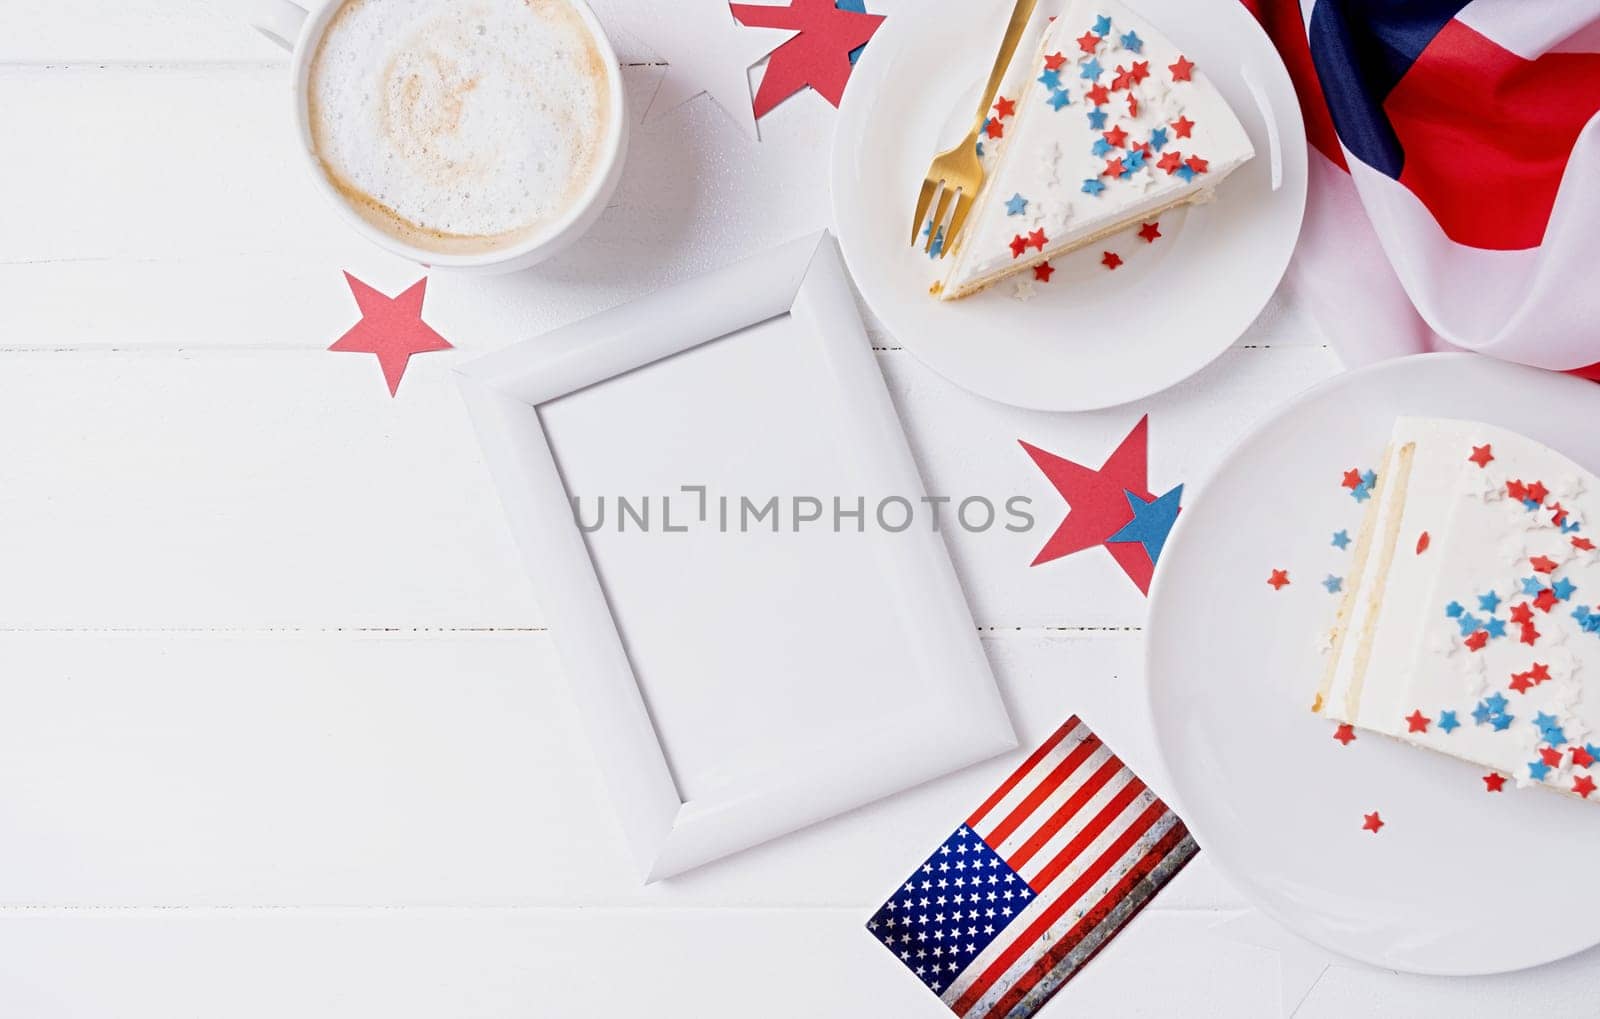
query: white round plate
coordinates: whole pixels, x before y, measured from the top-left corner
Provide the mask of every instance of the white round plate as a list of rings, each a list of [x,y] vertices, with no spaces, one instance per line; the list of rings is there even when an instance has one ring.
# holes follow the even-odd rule
[[[1160,243],[1120,246],[1126,263],[1112,273],[1099,264],[1102,250],[1125,238],[1117,237],[1052,262],[1059,272],[1028,301],[1017,300],[1010,280],[964,300],[940,303],[927,293],[938,272],[925,254],[907,244],[918,190],[932,157],[964,136],[1013,0],[929,0],[886,21],[861,55],[842,105],[834,141],[832,185],[835,225],[849,269],[867,302],[897,342],[950,381],[988,398],[1033,409],[1072,411],[1114,406],[1155,393],[1193,374],[1221,354],[1254,320],[1280,281],[1299,233],[1306,193],[1305,131],[1290,78],[1266,35],[1237,0],[1134,0],[1129,4],[1182,48],[1219,87],[1250,135],[1258,156],[1219,185],[1217,202],[1162,214]],[[1282,164],[1282,187],[1273,191],[1268,121],[1246,82],[1247,75],[1264,96],[1276,125]]]
[[[1600,465],[1600,432],[1589,426],[1600,410],[1600,387],[1572,377],[1465,354],[1431,354],[1390,361],[1338,377],[1309,392],[1242,442],[1182,512],[1163,553],[1151,593],[1147,653],[1149,706],[1173,803],[1215,865],[1270,915],[1328,949],[1383,967],[1443,975],[1489,974],[1549,962],[1600,943],[1600,882],[1593,879],[1592,849],[1600,844],[1600,806],[1532,787],[1488,794],[1480,767],[1364,732],[1346,748],[1331,738],[1334,724],[1308,711],[1323,666],[1315,635],[1331,626],[1337,600],[1318,583],[1328,574],[1343,575],[1351,555],[1331,546],[1333,531],[1358,528],[1362,507],[1339,486],[1346,468],[1377,466],[1397,415],[1474,419],[1518,431],[1592,468]],[[1363,815],[1376,809],[1387,824],[1376,835],[1362,829]],[[1266,579],[1277,568],[1289,569],[1291,585],[1275,592]]]

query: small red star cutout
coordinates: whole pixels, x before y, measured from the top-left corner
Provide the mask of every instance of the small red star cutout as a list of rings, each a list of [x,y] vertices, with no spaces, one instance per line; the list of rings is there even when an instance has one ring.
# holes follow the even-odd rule
[[[1542,762],[1551,768],[1560,768],[1563,762],[1563,756],[1560,751],[1552,747],[1543,747],[1539,752]]]
[[[1532,608],[1524,601],[1513,606],[1510,611],[1510,620],[1519,625],[1531,625],[1533,621]]]
[[[1115,252],[1105,251],[1102,258],[1102,264],[1110,270],[1114,270],[1122,264],[1123,260]]]
[[[1585,746],[1575,745],[1571,747],[1571,755],[1573,764],[1578,767],[1589,768],[1595,763],[1595,759],[1593,755],[1589,753]]]
[[[1529,558],[1530,564],[1536,572],[1548,574],[1552,572],[1556,569],[1558,564],[1546,556],[1540,555]]]
[[[1192,70],[1196,65],[1181,55],[1177,61],[1169,66],[1173,81],[1192,81]]]
[[[1521,626],[1520,641],[1530,646],[1535,645],[1540,635],[1540,634],[1532,623]]]
[[[1127,133],[1122,127],[1118,126],[1109,131],[1103,133],[1103,137],[1112,147],[1123,148],[1127,139]]]
[[[1525,501],[1528,498],[1527,489],[1523,482],[1519,480],[1507,480],[1506,485],[1507,495],[1511,498],[1519,502]]]
[[[1039,251],[1043,252],[1048,240],[1042,228],[1032,231],[1028,236],[1028,244],[1034,247]]]
[[[1128,70],[1121,65],[1117,65],[1115,69],[1116,73],[1111,84],[1111,91],[1117,91],[1129,88],[1134,82]]]
[[[1508,685],[1511,690],[1518,693],[1525,694],[1534,685],[1528,673],[1517,673],[1512,675]]]
[[[1585,799],[1586,799],[1596,790],[1596,783],[1592,777],[1587,775],[1575,779],[1571,790],[1576,794]]]
[[[1481,650],[1486,644],[1488,639],[1488,635],[1487,631],[1479,630],[1467,637],[1464,641],[1464,645],[1470,650],[1474,652]]]
[[[1572,537],[1571,542],[1573,547],[1583,551],[1592,551],[1596,547],[1590,539],[1579,537]]]
[[[1191,137],[1191,133],[1194,123],[1185,116],[1181,116],[1178,120],[1171,122],[1176,138],[1187,138]]]
[[[1363,830],[1371,831],[1376,835],[1385,824],[1380,817],[1379,812],[1376,811],[1372,813],[1364,815],[1364,822],[1362,826]]]
[[[1122,158],[1120,157],[1108,161],[1102,175],[1112,177],[1116,177],[1120,175],[1124,172],[1125,168]]]
[[[834,0],[791,0],[787,6],[738,3],[729,4],[735,19],[746,26],[787,29],[799,32],[772,52],[753,101],[754,115],[759,118],[808,85],[837,108],[852,70],[849,53],[867,43],[884,20],[884,16],[837,8]]]
[[[1527,674],[1536,686],[1551,679],[1548,665],[1535,662]]]
[[[1015,113],[1015,101],[999,95],[994,105],[995,115],[1000,118],[1010,117]]]
[[[998,138],[1003,137],[1004,127],[1001,121],[998,117],[988,119],[984,129],[988,138]]]
[[[1198,156],[1191,156],[1184,162],[1189,169],[1198,174],[1207,172],[1208,168],[1208,161]]]
[[[1083,53],[1094,53],[1101,40],[1101,38],[1091,32],[1087,32],[1076,40]]]
[[[1361,471],[1357,469],[1348,469],[1343,475],[1341,485],[1345,488],[1353,490],[1361,486],[1362,480]]]
[[[1127,99],[1128,111],[1130,117],[1138,117],[1139,113],[1139,105],[1137,96],[1130,91]]]
[[[1044,59],[1046,69],[1051,70],[1059,70],[1067,60],[1067,57],[1062,53],[1058,51],[1048,55]]]
[[[1528,499],[1543,504],[1547,498],[1549,493],[1547,488],[1540,482],[1537,481],[1527,486],[1526,493]]]
[[[1428,531],[1422,531],[1419,537],[1416,546],[1416,554],[1420,555],[1427,551],[1430,545],[1430,536]]]
[[[1130,74],[1134,82],[1141,82],[1147,78],[1150,74],[1148,61],[1134,61],[1130,68]]]
[[[1342,723],[1337,726],[1332,738],[1338,741],[1343,745],[1346,746],[1357,738],[1352,725],[1348,723]]]
[[[1152,243],[1163,235],[1159,231],[1159,222],[1152,222],[1150,223],[1143,223],[1138,231],[1138,235],[1148,243]]]
[[[1174,174],[1177,168],[1182,165],[1183,158],[1179,152],[1175,150],[1165,153],[1157,163],[1157,167],[1167,172],[1168,176]]]
[[[1019,234],[1014,236],[1013,240],[1009,243],[1014,259],[1021,256],[1028,246],[1028,240]]]
[[[1038,264],[1033,267],[1034,276],[1036,281],[1043,282],[1049,282],[1050,278],[1054,271],[1053,267],[1047,261]]]
[[[1533,604],[1543,612],[1548,613],[1558,604],[1558,600],[1554,593],[1551,589],[1547,588],[1540,591],[1539,595],[1534,598]]]
[[[1097,106],[1108,104],[1110,96],[1109,92],[1104,85],[1096,84],[1086,91],[1085,96],[1090,103]]]
[[[1476,463],[1480,468],[1486,468],[1489,462],[1493,461],[1492,449],[1490,444],[1486,444],[1480,447],[1473,447],[1472,455],[1468,459],[1472,462]]]
[[[1504,776],[1497,773],[1491,773],[1482,777],[1486,787],[1486,791],[1492,793],[1497,793],[1503,791],[1504,785],[1506,780]]]
[[[1291,583],[1289,576],[1288,571],[1280,569],[1273,569],[1267,583],[1276,590],[1280,590]]]
[[[1426,732],[1431,720],[1422,714],[1419,709],[1415,709],[1412,714],[1406,717],[1406,721],[1408,725],[1408,732],[1415,733],[1422,733]]]
[[[361,313],[361,320],[329,347],[330,351],[370,353],[376,355],[392,396],[395,395],[410,358],[414,354],[451,349],[452,345],[422,320],[421,315],[427,279],[422,278],[393,299],[346,273],[345,277]]]

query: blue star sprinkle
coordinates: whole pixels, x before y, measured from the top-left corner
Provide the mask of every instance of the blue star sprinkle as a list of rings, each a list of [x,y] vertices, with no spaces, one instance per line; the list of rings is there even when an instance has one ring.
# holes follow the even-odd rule
[[[1370,489],[1375,486],[1377,479],[1377,475],[1375,470],[1369,469],[1361,475],[1361,483]]]
[[[1514,716],[1505,713],[1501,713],[1494,716],[1491,721],[1495,731],[1504,731],[1509,728],[1511,724],[1514,720]]]
[[[1585,621],[1591,616],[1591,610],[1585,605],[1580,604],[1573,609],[1571,616],[1580,623]]]
[[[1561,747],[1567,743],[1567,738],[1562,727],[1558,725],[1552,726],[1543,730],[1544,739],[1553,747]]]
[[[1057,112],[1070,104],[1071,100],[1067,92],[1058,88],[1053,93],[1048,102]]]
[[[1503,714],[1508,705],[1508,701],[1503,694],[1497,692],[1484,700],[1484,702],[1494,714]]]
[[[1542,504],[1536,500],[1530,498],[1522,500],[1522,505],[1530,512],[1540,509]]]
[[[1168,144],[1168,139],[1167,128],[1163,126],[1154,129],[1150,132],[1149,141],[1150,146],[1154,151],[1159,152]]]
[[[1453,601],[1446,606],[1445,611],[1447,617],[1454,619],[1458,618],[1464,613],[1465,609],[1457,602]]]
[[[1522,594],[1529,596],[1536,596],[1543,590],[1543,584],[1535,577],[1526,577],[1521,582]]]
[[[1359,503],[1364,502],[1371,496],[1371,486],[1363,482],[1351,490],[1351,496]],[[1196,175],[1192,169],[1185,164],[1177,167],[1176,174],[1186,182],[1191,181]]]
[[[1156,563],[1179,512],[1183,485],[1179,485],[1151,502],[1146,502],[1130,491],[1125,491],[1125,496],[1134,515],[1130,522],[1106,540],[1107,543],[1126,542],[1138,542],[1143,545],[1152,563]]]
[[[1096,139],[1091,148],[1091,154],[1097,157],[1102,157],[1112,151],[1113,147],[1104,137]]]
[[[1342,578],[1330,574],[1322,583],[1329,593],[1339,593],[1342,589]]]
[[[1131,30],[1123,35],[1120,40],[1124,48],[1135,53],[1141,53],[1143,42],[1138,36],[1135,31]]]
[[[1528,767],[1531,778],[1536,781],[1542,781],[1550,771],[1550,767],[1541,760],[1529,763]]]
[[[1094,34],[1104,37],[1110,35],[1112,24],[1111,19],[1107,16],[1103,15],[1099,15],[1095,23],[1093,30]]]
[[[933,239],[928,250],[928,254],[930,259],[938,258],[942,252],[945,239],[945,230],[942,225]]]
[[[1084,193],[1097,196],[1105,190],[1106,185],[1097,178],[1089,178],[1084,181],[1081,190]]]
[[[1143,168],[1145,164],[1145,156],[1142,149],[1135,148],[1129,151],[1125,157],[1125,165],[1134,170]]]
[[[1470,613],[1463,613],[1456,621],[1460,631],[1460,636],[1465,637],[1469,636],[1476,631],[1482,628],[1482,622]]]
[[[1025,214],[1028,200],[1016,192],[1014,196],[1006,201],[1007,214],[1011,216]]]
[[[1480,701],[1472,712],[1472,716],[1476,724],[1481,725],[1488,723],[1496,713],[1484,702]]]
[[[1478,596],[1478,600],[1481,610],[1485,611],[1491,614],[1495,612],[1501,603],[1500,597],[1495,593],[1491,591],[1490,593]]]
[[[1103,71],[1102,65],[1094,58],[1092,58],[1080,67],[1080,77],[1086,80],[1093,81],[1102,75]]]
[[[1537,712],[1532,724],[1543,732],[1557,725],[1559,720],[1555,717],[1542,712]]]
[[[1563,578],[1554,583],[1551,588],[1556,597],[1562,601],[1569,600],[1575,592],[1577,588],[1570,580]]]
[[[1561,533],[1566,534],[1572,533],[1580,530],[1582,524],[1569,518],[1560,525]]]
[[[1457,716],[1457,712],[1453,710],[1441,710],[1437,722],[1438,727],[1447,734],[1460,726]]]
[[[1341,530],[1333,534],[1331,543],[1333,546],[1342,550],[1346,549],[1351,540],[1346,530]]]
[[[1103,110],[1098,108],[1094,108],[1087,114],[1090,127],[1095,130],[1104,130],[1107,120],[1107,113]]]
[[[1497,618],[1490,618],[1484,625],[1484,629],[1492,639],[1496,639],[1504,637],[1507,631],[1506,624],[1504,620]]]
[[[1592,743],[1585,744],[1585,750],[1589,756],[1600,762],[1600,747]]]
[[[1186,163],[1178,167],[1174,173],[1186,183],[1193,180],[1196,174]],[[1370,492],[1364,485],[1352,490],[1352,494],[1358,502],[1363,502],[1370,496]]]
[[[1037,80],[1048,88],[1053,89],[1059,89],[1061,84],[1059,71],[1052,69],[1046,69]]]
[[[984,148],[983,143],[981,140],[976,143],[976,154],[981,158],[984,154]]]

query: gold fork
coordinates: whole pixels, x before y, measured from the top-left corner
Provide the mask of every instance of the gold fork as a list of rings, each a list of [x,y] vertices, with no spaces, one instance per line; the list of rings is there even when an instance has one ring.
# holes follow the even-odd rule
[[[924,250],[931,252],[953,200],[954,213],[948,228],[944,231],[939,258],[951,250],[963,226],[984,176],[983,168],[976,152],[979,134],[1000,84],[1035,8],[1037,0],[1017,0],[984,90],[980,96],[980,105],[970,133],[955,147],[935,157],[927,173],[918,198],[911,240],[915,246],[925,223],[928,227]],[[936,195],[938,200],[931,222],[928,217]]]

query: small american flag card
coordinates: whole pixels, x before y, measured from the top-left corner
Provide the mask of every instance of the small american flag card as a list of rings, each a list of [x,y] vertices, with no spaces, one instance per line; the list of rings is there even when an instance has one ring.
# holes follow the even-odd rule
[[[1027,1019],[1083,967],[1199,850],[1181,820],[1074,715],[1037,749],[901,886],[867,923],[868,931],[957,1015],[974,1019]]]

